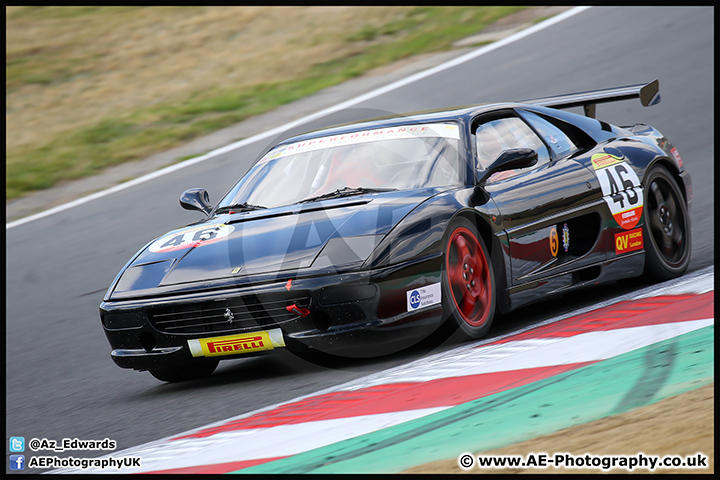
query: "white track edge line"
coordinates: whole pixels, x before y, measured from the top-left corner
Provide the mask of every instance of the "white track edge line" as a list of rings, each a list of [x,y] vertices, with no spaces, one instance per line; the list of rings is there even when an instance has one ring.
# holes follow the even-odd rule
[[[172,441],[176,438],[191,435],[204,430],[222,426],[230,422],[240,420],[264,412],[273,410],[284,405],[302,401],[309,398],[339,391],[351,390],[353,386],[366,382],[381,373],[385,374],[405,368],[412,364],[431,361],[436,357],[447,356],[453,352],[458,352],[473,348],[518,334],[534,328],[567,318],[585,313],[599,307],[595,306],[583,307],[568,313],[538,324],[525,328],[491,339],[485,339],[464,344],[456,348],[427,356],[406,364],[390,368],[380,372],[371,373],[338,385],[331,386],[308,394],[298,396],[292,399],[283,401],[201,426],[138,445],[124,449],[123,451],[141,447],[148,447],[166,443]],[[621,296],[606,302],[603,306],[608,306],[622,301],[645,297],[651,297],[654,290],[660,287],[670,287],[698,281],[709,275],[714,277],[714,265],[676,279],[671,280],[633,292]]]
[[[435,67],[420,72],[380,88],[278,127],[263,132],[214,150],[204,155],[169,166],[157,171],[76,200],[50,209],[6,224],[6,230],[36,220],[40,219],[134,186],[215,157],[227,152],[284,132],[299,125],[322,117],[376,97],[439,72],[453,67],[489,52],[515,42],[591,8],[590,6],[582,6],[573,8],[505,38]]]
[[[351,421],[363,421],[362,418],[383,420],[405,416],[419,418],[460,405],[459,403],[387,412],[379,412],[350,417],[310,420],[295,424],[283,424],[264,427],[220,432],[201,438],[189,438],[161,443],[153,442],[129,448],[99,457],[104,458],[111,456],[141,456],[146,460],[150,457],[152,462],[162,462],[164,457],[188,449],[215,449],[239,440],[248,435],[256,435],[267,436],[271,432],[282,435],[283,431],[302,429],[302,425],[322,426],[326,430],[328,425]],[[602,352],[588,359],[577,361],[602,361],[672,338],[703,328],[699,323],[713,323],[712,319],[692,321],[677,323],[636,327],[630,327],[622,330],[650,329],[670,325],[673,331],[664,333],[661,338],[654,338],[645,345],[640,343],[622,348],[622,352],[616,351],[608,356],[608,352]],[[199,466],[208,466],[222,463],[253,460],[268,457],[246,458],[235,457],[231,459],[226,457],[212,460],[208,463],[194,463],[173,467],[180,468]],[[269,457],[296,455],[319,447],[313,446],[293,453],[283,452],[279,455],[275,452]],[[148,466],[146,462],[143,469],[160,470],[168,468],[165,464]],[[391,421],[393,426],[413,419],[408,418],[398,421]],[[613,335],[609,332],[596,331],[588,334]],[[565,338],[560,341],[573,341],[586,334],[582,334],[571,339]],[[322,446],[344,440],[342,439],[323,442]],[[344,438],[354,438],[365,433],[359,433],[346,437],[343,433]],[[684,325],[693,324],[688,331],[684,331]],[[554,365],[563,365],[563,363],[549,363],[545,366]],[[56,473],[70,473],[63,469]],[[385,427],[381,427],[372,429],[376,432]],[[258,437],[247,437],[256,442]],[[469,375],[478,375],[475,371]],[[160,461],[156,455],[160,452]],[[644,336],[640,333],[636,338]]]

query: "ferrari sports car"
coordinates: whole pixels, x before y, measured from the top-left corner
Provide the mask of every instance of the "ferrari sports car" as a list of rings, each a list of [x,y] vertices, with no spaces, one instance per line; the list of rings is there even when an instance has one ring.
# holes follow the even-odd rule
[[[643,124],[616,126],[594,118],[597,104],[638,98],[645,107],[660,102],[657,82],[558,96],[517,103],[490,104],[388,118],[320,130],[287,139],[269,149],[215,206],[203,188],[185,190],[179,201],[184,208],[200,211],[206,218],[152,239],[126,264],[110,286],[100,307],[101,322],[112,348],[111,357],[119,367],[148,371],[158,379],[171,382],[211,375],[220,360],[268,353],[283,347],[295,352],[350,357],[380,356],[407,348],[450,327],[475,340],[487,333],[496,314],[580,288],[633,277],[661,280],[683,275],[690,260],[691,181],[677,150],[656,128]],[[566,111],[581,106],[585,115]]]

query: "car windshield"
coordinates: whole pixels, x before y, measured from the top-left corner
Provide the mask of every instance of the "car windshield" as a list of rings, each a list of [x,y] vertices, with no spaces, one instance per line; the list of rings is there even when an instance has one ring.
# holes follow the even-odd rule
[[[462,170],[458,151],[459,129],[455,123],[434,123],[383,128],[318,138],[279,146],[271,150],[261,158],[219,203],[218,209],[243,204],[258,205],[270,208],[302,202],[380,191],[456,185],[461,182]]]

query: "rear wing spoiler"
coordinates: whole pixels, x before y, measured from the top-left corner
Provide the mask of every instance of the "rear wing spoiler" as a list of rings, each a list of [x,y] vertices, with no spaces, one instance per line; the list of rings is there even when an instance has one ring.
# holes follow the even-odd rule
[[[660,101],[659,88],[659,82],[657,79],[649,83],[633,85],[557,96],[542,98],[521,102],[541,106],[561,109],[582,106],[584,110],[584,114],[589,117],[595,118],[596,108],[596,104],[601,103],[606,103],[639,98],[642,105],[646,107],[658,104]]]

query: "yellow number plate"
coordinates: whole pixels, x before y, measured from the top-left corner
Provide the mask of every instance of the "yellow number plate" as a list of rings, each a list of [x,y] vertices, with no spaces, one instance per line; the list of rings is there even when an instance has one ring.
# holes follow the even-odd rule
[[[277,347],[285,347],[282,331],[278,329],[254,332],[244,334],[188,340],[188,344],[191,352],[194,357],[210,357],[232,355],[243,353],[260,351],[273,349]]]

